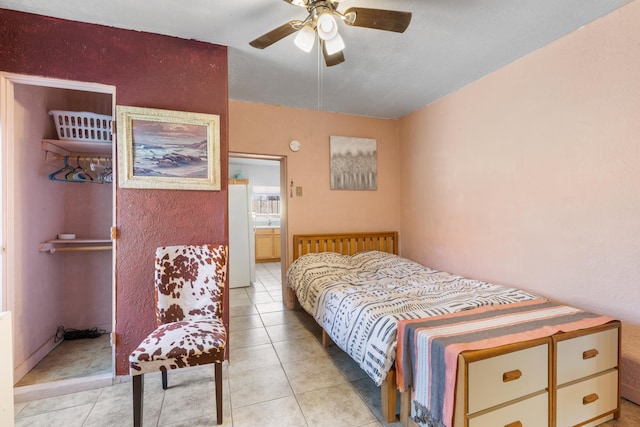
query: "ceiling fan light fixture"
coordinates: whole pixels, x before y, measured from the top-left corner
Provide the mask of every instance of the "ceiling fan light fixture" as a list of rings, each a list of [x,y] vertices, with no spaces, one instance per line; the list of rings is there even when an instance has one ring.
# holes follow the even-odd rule
[[[341,51],[344,50],[345,46],[344,42],[341,36],[337,32],[334,37],[328,40],[325,40],[325,47],[328,55],[332,55]]]
[[[339,20],[343,21],[345,26],[367,28],[402,33],[406,30],[411,21],[412,14],[409,12],[361,7],[352,7],[343,12],[338,11],[338,5],[347,0],[283,0],[289,4],[296,6],[303,6],[307,11],[307,17],[303,20],[296,19],[279,26],[248,43],[258,49],[263,49],[277,42],[294,33],[299,32],[295,38],[296,46],[307,53],[313,49],[316,37],[318,37],[319,45],[318,53],[322,52],[325,62],[328,67],[337,65],[345,61],[343,52],[345,45],[343,40],[339,33]]]
[[[306,25],[299,30],[297,35],[294,41],[295,45],[300,49],[308,53],[312,50],[315,40],[315,32],[310,26]]]
[[[329,13],[323,13],[317,18],[316,27],[318,34],[321,39],[326,41],[331,39],[335,37],[338,33],[338,28],[337,23],[334,17]]]

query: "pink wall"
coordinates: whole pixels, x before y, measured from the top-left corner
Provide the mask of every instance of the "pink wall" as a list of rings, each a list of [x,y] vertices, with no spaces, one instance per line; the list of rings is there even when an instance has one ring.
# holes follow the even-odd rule
[[[54,89],[44,90],[35,86],[15,85],[14,125],[15,137],[12,162],[17,175],[14,183],[17,195],[8,198],[18,222],[12,228],[17,244],[9,251],[14,274],[13,299],[13,318],[14,330],[21,330],[19,334],[14,333],[14,349],[13,360],[16,371],[16,382],[39,360],[38,350],[48,345],[47,352],[53,347],[52,337],[58,325],[64,325],[63,295],[64,259],[38,250],[38,244],[54,237],[64,227],[65,217],[64,201],[66,188],[47,179],[47,174],[56,170],[49,171],[44,163],[44,154],[39,143],[43,137],[55,134],[53,123],[47,112],[52,104],[61,105],[61,91]]]
[[[111,331],[112,325],[113,264],[111,251],[92,251],[88,252],[72,252],[55,254],[64,260],[63,290],[64,289],[62,306],[64,314],[63,325],[68,328],[83,329],[97,327],[106,331]],[[80,237],[103,239],[108,239],[110,227],[113,223],[113,184],[89,184],[77,185],[56,183],[66,187],[63,210],[65,214],[64,231],[74,233]],[[82,109],[81,111],[94,111]],[[56,167],[63,166],[58,163]]]
[[[152,34],[55,19],[0,9],[0,70],[17,73],[112,85],[116,86],[116,101],[118,105],[126,105],[217,114],[221,115],[221,159],[222,191],[117,190],[116,223],[119,231],[116,246],[116,374],[128,375],[128,354],[155,326],[153,290],[153,255],[156,247],[169,244],[212,243],[227,243],[227,198],[228,118],[227,47]]]
[[[231,152],[280,155],[287,157],[287,182],[294,181],[294,185],[303,187],[303,197],[288,198],[288,235],[289,261],[291,258],[291,242],[293,234],[306,233],[398,230],[400,226],[400,216],[398,208],[400,200],[400,185],[398,125],[397,121],[372,118],[236,101],[229,101],[230,121],[229,144]],[[330,169],[329,138],[334,135],[377,139],[377,155],[378,191],[342,191],[330,189]],[[294,139],[300,140],[302,147],[298,152],[289,151],[289,142]]]
[[[480,279],[532,290],[577,306],[639,323],[640,243],[640,119],[640,1],[635,1],[607,16],[523,58],[437,102],[401,119],[402,234],[402,254],[432,267]]]
[[[22,332],[14,336],[14,381],[18,381],[47,353],[56,345],[52,339],[58,327],[81,329],[95,327],[110,331],[112,324],[112,257],[110,252],[57,253],[39,252],[39,245],[65,231],[75,232],[78,236],[108,238],[113,214],[112,185],[84,185],[55,182],[48,179],[48,175],[62,167],[63,162],[45,154],[41,147],[42,138],[54,138],[56,131],[47,111],[54,109],[105,112],[111,112],[111,96],[106,94],[88,96],[86,92],[15,83],[13,101],[13,127],[14,137],[9,152],[7,179],[9,190],[8,205],[12,207],[14,220],[11,224],[15,243],[7,254],[14,280],[10,281],[11,301],[15,329]]]

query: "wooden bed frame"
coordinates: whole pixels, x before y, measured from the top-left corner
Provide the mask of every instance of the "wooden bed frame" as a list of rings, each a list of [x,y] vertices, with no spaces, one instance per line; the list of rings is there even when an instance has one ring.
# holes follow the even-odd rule
[[[293,260],[307,253],[335,252],[345,255],[352,255],[360,251],[375,250],[391,253],[398,255],[398,232],[372,232],[370,233],[305,234],[293,235]],[[589,339],[589,345],[601,345],[600,336],[603,331],[614,329],[617,337],[614,349],[605,346],[599,350],[604,354],[608,353],[610,358],[617,359],[615,367],[609,370],[617,371],[614,386],[618,388],[616,409],[597,414],[588,421],[603,422],[608,419],[617,419],[620,414],[620,374],[619,370],[620,362],[620,322],[616,321],[605,326],[595,327],[580,331],[558,334],[548,339],[551,344],[549,368],[553,375],[549,381],[549,415],[550,425],[555,425],[557,408],[556,395],[559,388],[570,389],[566,384],[559,387],[556,380],[557,370],[558,348],[558,342],[566,340],[569,344],[574,338]],[[381,385],[381,405],[383,418],[388,423],[397,422],[396,410],[398,395],[400,395],[400,422],[405,426],[413,427],[418,425],[410,418],[411,406],[411,392],[398,393],[396,386],[396,373],[394,365]],[[471,352],[464,357],[474,359],[482,359],[491,357],[499,350],[505,350],[501,347],[492,349]],[[468,425],[465,416],[456,413],[456,425]],[[328,346],[331,341],[323,329],[323,346]],[[591,377],[587,377],[572,381],[577,386],[584,382],[586,378],[596,377],[595,373],[591,373]],[[518,343],[516,347],[510,346],[505,347],[519,349],[523,346],[528,347],[528,343]],[[467,389],[466,378],[463,384],[458,386],[459,389]],[[582,354],[581,360],[585,358],[581,350],[575,354]],[[465,418],[461,423],[460,417]],[[581,407],[585,405],[583,399]],[[596,375],[601,376],[601,372]]]
[[[293,236],[293,261],[301,256],[310,253],[334,252],[346,255],[352,255],[360,251],[375,250],[398,255],[398,232],[359,232],[355,233],[311,234],[299,234]],[[382,415],[386,422],[391,423],[397,420],[396,415],[397,395],[395,369],[392,368],[381,386],[381,399]],[[325,347],[329,346],[331,341],[327,333],[323,329],[322,336],[322,342]],[[402,396],[402,406],[410,405],[409,399]]]

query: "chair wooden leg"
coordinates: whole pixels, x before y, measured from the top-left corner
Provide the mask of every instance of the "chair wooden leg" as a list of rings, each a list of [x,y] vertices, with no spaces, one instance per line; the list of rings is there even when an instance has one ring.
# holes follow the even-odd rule
[[[168,387],[168,375],[166,370],[162,370],[161,372],[162,378],[162,386],[163,390],[166,390]]]
[[[142,427],[143,415],[143,403],[144,381],[144,375],[134,375],[133,378],[133,423],[134,427]]]
[[[220,425],[223,421],[223,404],[222,399],[223,401],[222,388],[222,363],[215,363],[215,382],[216,404],[217,424]]]

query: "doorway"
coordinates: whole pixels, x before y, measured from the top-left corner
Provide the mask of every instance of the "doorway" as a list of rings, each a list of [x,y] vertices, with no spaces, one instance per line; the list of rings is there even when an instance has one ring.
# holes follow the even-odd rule
[[[255,299],[261,303],[272,302],[276,304],[284,302],[283,281],[286,265],[286,237],[287,233],[286,208],[287,203],[286,192],[286,158],[281,156],[260,155],[240,153],[229,153],[229,163],[230,187],[235,183],[248,185],[251,222],[250,231],[252,243],[250,268],[251,274],[252,295],[246,296],[240,289],[230,292],[230,306],[247,302],[246,298]],[[230,249],[230,264],[235,256],[232,244],[235,232],[230,225],[229,233]],[[230,282],[234,281],[233,270],[230,270]]]
[[[114,350],[110,337],[114,322],[114,276],[115,254],[110,235],[115,216],[115,187],[106,175],[115,168],[113,142],[62,138],[50,112],[91,112],[113,118],[115,107],[115,86],[0,73],[0,145],[2,176],[2,240],[3,254],[1,310],[13,313],[13,358],[14,394],[16,402],[109,385],[114,381]],[[57,353],[64,366],[56,373],[48,357]],[[37,379],[27,377],[39,368],[43,374]],[[64,166],[77,171],[77,175],[63,173]],[[91,359],[85,367],[75,363],[80,359]],[[84,176],[87,182],[75,182],[79,176]]]

